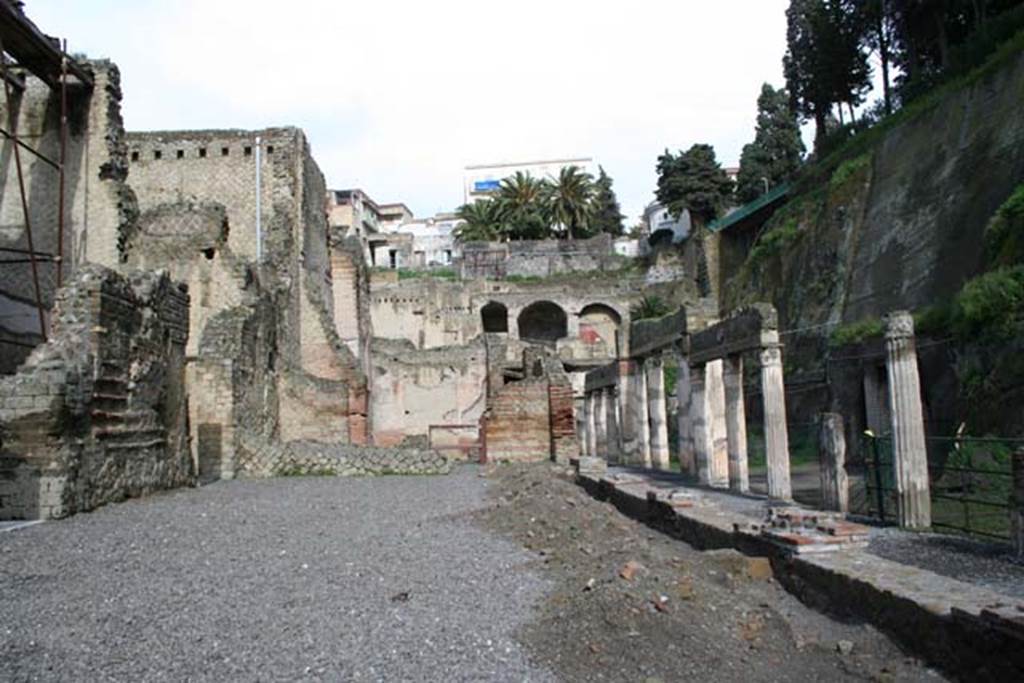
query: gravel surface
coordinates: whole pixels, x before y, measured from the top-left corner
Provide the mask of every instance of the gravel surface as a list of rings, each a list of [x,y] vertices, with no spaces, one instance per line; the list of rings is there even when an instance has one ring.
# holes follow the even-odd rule
[[[473,524],[469,516],[484,503],[487,484],[475,468],[465,467],[446,477],[290,478],[217,484],[109,506],[92,513],[0,534],[0,680],[416,680],[553,680],[550,672],[530,663],[512,635],[525,625],[550,584],[525,566],[533,556]]]
[[[1020,599],[1024,599],[1024,564],[1014,560],[1012,549],[1006,544],[990,543],[953,535],[926,533],[910,533],[890,528],[872,530],[868,552],[887,559],[914,566],[990,589]]]
[[[542,571],[555,585],[542,602],[541,614],[520,628],[519,635],[533,661],[553,669],[562,679],[571,681],[678,680],[752,681],[941,680],[942,676],[902,652],[889,638],[865,623],[836,621],[803,605],[766,575],[757,575],[748,559],[731,550],[702,552],[625,517],[610,504],[592,499],[559,468],[536,466],[500,466],[491,470],[493,507],[478,513],[481,525],[517,540],[533,552],[534,563],[518,571]]]

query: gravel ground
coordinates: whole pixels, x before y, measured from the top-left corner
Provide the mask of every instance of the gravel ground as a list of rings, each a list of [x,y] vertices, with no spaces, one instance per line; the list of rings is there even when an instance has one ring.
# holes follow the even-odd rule
[[[527,566],[533,555],[475,526],[468,517],[484,504],[487,482],[466,466],[444,477],[294,478],[221,483],[109,506],[92,513],[0,534],[0,680],[389,680],[553,680],[550,672],[530,662],[512,634],[524,626],[550,585]]]
[[[1024,564],[1014,560],[1012,549],[1007,544],[989,543],[953,535],[926,533],[910,533],[890,528],[880,528],[872,531],[868,552],[887,559],[929,570],[933,572],[985,587],[1015,598],[1024,599]]]
[[[751,578],[745,559],[733,550],[702,552],[629,519],[607,503],[593,500],[559,469],[546,465],[497,467],[490,470],[492,506],[478,514],[480,524],[515,540],[533,552],[534,562],[518,571],[542,571],[555,585],[543,601],[541,614],[520,627],[519,636],[532,660],[555,671],[561,679],[572,681],[666,681],[687,680],[748,681],[942,680],[940,675],[902,652],[891,640],[867,624],[836,621],[805,606],[769,578]]]

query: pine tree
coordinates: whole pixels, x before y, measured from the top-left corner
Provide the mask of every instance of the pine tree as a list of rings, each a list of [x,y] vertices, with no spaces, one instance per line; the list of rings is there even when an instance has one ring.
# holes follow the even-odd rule
[[[597,234],[606,233],[616,237],[624,235],[623,223],[624,217],[621,212],[619,203],[612,187],[613,181],[599,165],[599,175],[595,183],[595,193],[593,203],[592,230]]]
[[[731,198],[734,183],[726,174],[716,159],[713,147],[707,144],[695,144],[689,150],[673,155],[667,150],[657,160],[658,177],[656,197],[673,215],[678,216],[685,210],[689,211],[692,223],[702,225],[716,218]]]
[[[776,90],[770,84],[764,83],[757,102],[758,110],[755,140],[744,146],[740,159],[740,168],[737,179],[737,199],[743,203],[752,201],[772,187],[793,178],[799,168],[804,150],[796,115],[790,109],[788,93],[783,89]]]

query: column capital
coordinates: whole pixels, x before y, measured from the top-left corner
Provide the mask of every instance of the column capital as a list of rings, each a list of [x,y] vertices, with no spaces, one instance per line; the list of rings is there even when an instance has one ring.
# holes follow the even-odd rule
[[[905,310],[897,310],[886,314],[883,319],[885,324],[885,340],[891,340],[912,338],[914,335],[914,322],[912,314]]]
[[[781,353],[782,349],[781,345],[772,345],[763,347],[760,349],[758,355],[761,365],[765,367],[770,366],[782,366],[782,360]]]

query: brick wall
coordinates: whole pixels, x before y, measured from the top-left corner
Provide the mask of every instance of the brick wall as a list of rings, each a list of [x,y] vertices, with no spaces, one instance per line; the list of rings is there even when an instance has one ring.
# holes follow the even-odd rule
[[[548,412],[549,408],[548,380],[535,380],[514,382],[501,387],[491,398],[483,424],[486,458],[491,461],[537,461],[550,459],[552,438]]]

